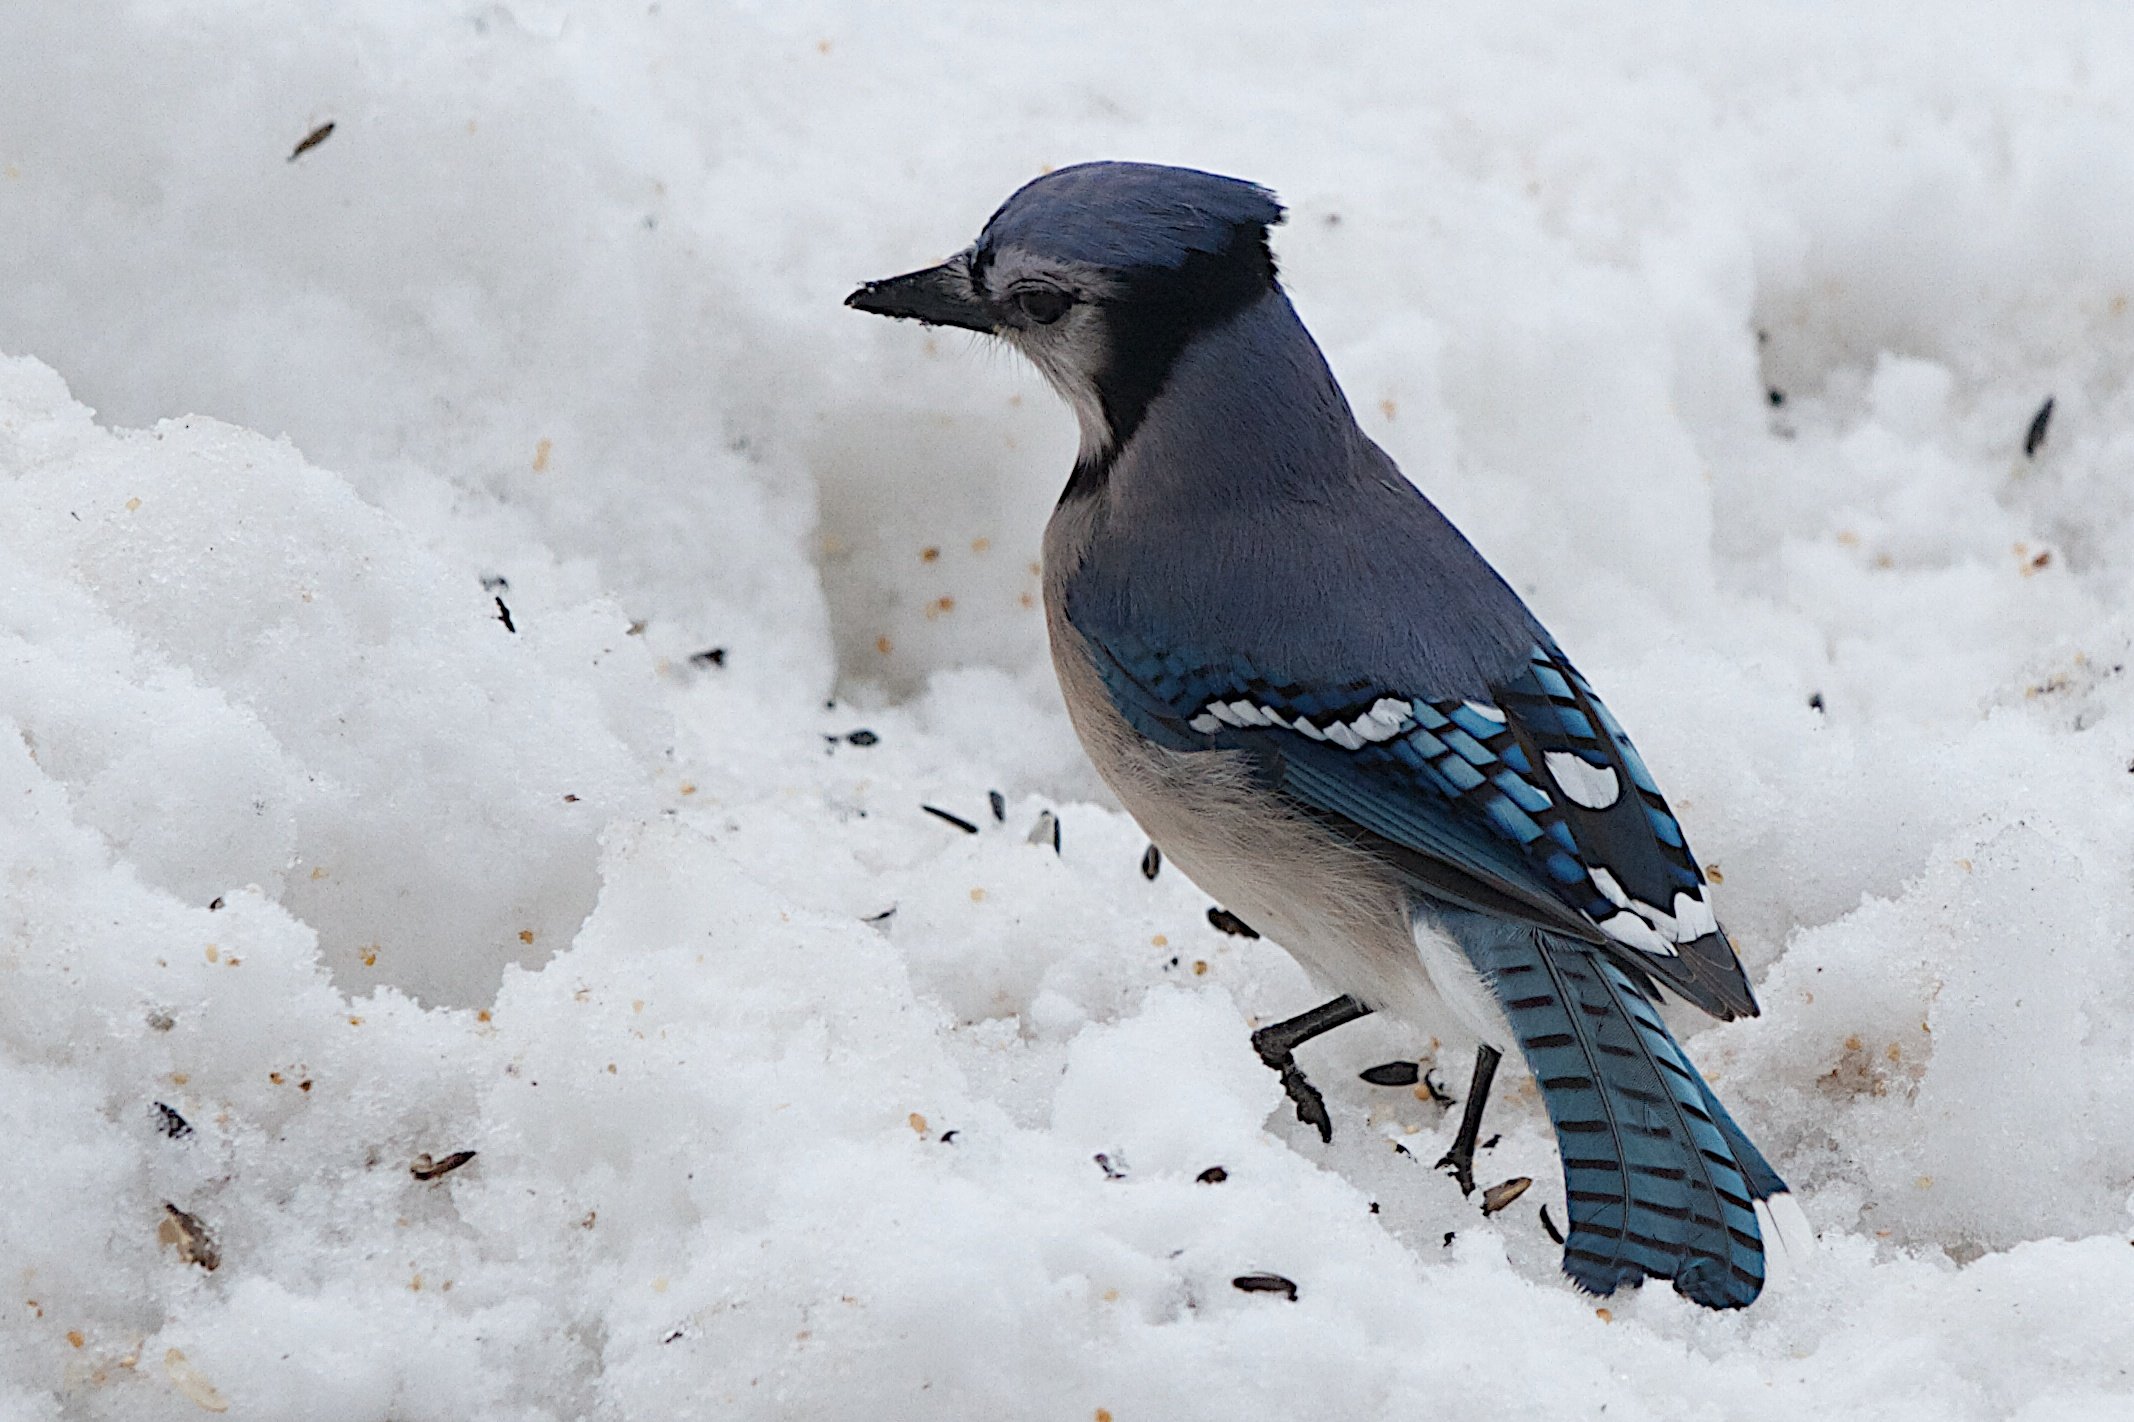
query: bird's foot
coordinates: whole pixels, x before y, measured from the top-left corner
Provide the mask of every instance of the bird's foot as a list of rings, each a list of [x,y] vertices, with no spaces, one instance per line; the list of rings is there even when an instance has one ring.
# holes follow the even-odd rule
[[[1323,1143],[1330,1143],[1332,1132],[1331,1119],[1322,1094],[1306,1078],[1300,1069],[1292,1063],[1280,1069],[1280,1076],[1283,1088],[1294,1104],[1297,1117],[1300,1121],[1315,1128]]]
[[[1436,1164],[1435,1169],[1450,1169],[1464,1197],[1471,1195],[1477,1186],[1472,1169],[1483,1116],[1501,1053],[1486,1043],[1478,1048],[1474,1071],[1461,1122],[1451,1149]]]
[[[1323,1143],[1331,1143],[1332,1122],[1323,1096],[1305,1077],[1293,1058],[1296,1046],[1370,1013],[1371,1009],[1354,997],[1342,996],[1290,1019],[1260,1028],[1252,1034],[1252,1045],[1263,1063],[1279,1074],[1284,1090],[1294,1104],[1298,1119],[1316,1129]]]
[[[1317,1131],[1323,1143],[1330,1143],[1332,1131],[1330,1115],[1322,1093],[1310,1083],[1296,1063],[1292,1052],[1278,1042],[1263,1040],[1263,1034],[1255,1033],[1254,1047],[1264,1063],[1278,1073],[1283,1089],[1294,1105],[1297,1118]]]
[[[1456,1143],[1435,1165],[1435,1169],[1450,1170],[1463,1196],[1471,1195],[1477,1186],[1473,1171],[1473,1149],[1471,1145],[1464,1150]]]

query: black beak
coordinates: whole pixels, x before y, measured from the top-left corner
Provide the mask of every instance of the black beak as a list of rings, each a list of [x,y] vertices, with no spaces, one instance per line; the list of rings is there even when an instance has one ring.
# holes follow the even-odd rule
[[[998,323],[974,292],[966,259],[960,256],[934,267],[864,284],[847,297],[844,304],[853,309],[894,318],[916,319],[924,324],[955,327],[988,333],[994,332]]]

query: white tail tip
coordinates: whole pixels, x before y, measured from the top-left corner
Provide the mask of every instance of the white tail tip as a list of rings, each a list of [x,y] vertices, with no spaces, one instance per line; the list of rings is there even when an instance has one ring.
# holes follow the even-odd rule
[[[1788,1278],[1817,1248],[1816,1234],[1805,1214],[1790,1192],[1780,1192],[1764,1200],[1755,1202],[1754,1209],[1765,1244],[1766,1285],[1775,1285]]]

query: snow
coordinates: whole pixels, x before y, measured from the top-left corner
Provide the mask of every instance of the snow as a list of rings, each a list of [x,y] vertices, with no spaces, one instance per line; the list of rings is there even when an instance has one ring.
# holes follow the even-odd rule
[[[1237,7],[495,4],[28,1],[0,11],[0,803],[0,1417],[487,1419],[727,1417],[1627,1417],[2120,1418],[2134,1413],[2134,678],[2134,388],[2134,35],[2112,7]],[[1291,204],[1283,272],[1368,427],[1527,595],[1631,730],[1685,819],[1766,1009],[1750,1022],[1675,1018],[1716,1087],[1795,1188],[1822,1241],[1750,1312],[1713,1316],[1656,1287],[1599,1303],[1564,1284],[1537,1215],[1561,1190],[1539,1101],[1508,1067],[1479,1172],[1536,1184],[1487,1220],[1431,1169],[1455,1121],[1355,1072],[1406,1054],[1459,1092],[1470,1055],[1370,1018],[1304,1050],[1335,1111],[1331,1146],[1293,1120],[1247,1029],[1312,1004],[1314,989],[1274,944],[1221,935],[1177,870],[1141,877],[1142,835],[1105,798],[1058,709],[1033,599],[1036,536],[1073,454],[1072,418],[1004,352],[840,310],[852,283],[939,259],[1042,167],[1101,155],[1189,162],[1269,183]],[[213,1272],[158,1238],[168,1201],[212,1234]],[[1263,1271],[1295,1281],[1296,1301],[1230,1283]],[[2023,437],[2048,394],[2056,409],[2034,459]],[[427,1182],[412,1161],[477,1155]]]

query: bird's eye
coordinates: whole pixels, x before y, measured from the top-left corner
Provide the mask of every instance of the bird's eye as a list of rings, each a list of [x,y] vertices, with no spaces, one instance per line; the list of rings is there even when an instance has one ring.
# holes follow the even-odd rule
[[[1021,314],[1036,325],[1049,325],[1059,320],[1073,303],[1072,298],[1064,292],[1052,287],[1029,287],[1015,292],[1013,299]]]

